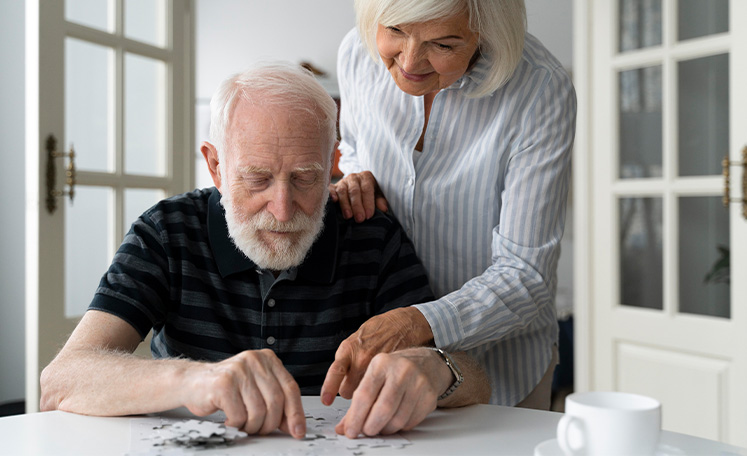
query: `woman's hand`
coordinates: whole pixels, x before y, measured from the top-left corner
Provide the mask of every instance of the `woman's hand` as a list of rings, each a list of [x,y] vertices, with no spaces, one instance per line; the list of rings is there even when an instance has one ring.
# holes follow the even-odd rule
[[[360,173],[353,173],[346,175],[338,182],[329,186],[330,195],[334,201],[339,203],[343,213],[343,217],[347,219],[354,217],[357,222],[361,222],[372,217],[376,208],[384,212],[388,211],[388,203],[373,175],[370,171],[365,171]]]

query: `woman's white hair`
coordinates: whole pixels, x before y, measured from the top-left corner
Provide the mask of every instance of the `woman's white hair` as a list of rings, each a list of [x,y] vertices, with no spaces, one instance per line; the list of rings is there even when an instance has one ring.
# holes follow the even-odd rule
[[[491,68],[485,80],[468,96],[479,97],[492,93],[506,83],[514,73],[522,54],[526,29],[526,13],[524,0],[355,0],[355,8],[359,33],[364,44],[375,61],[380,62],[376,44],[376,34],[379,23],[386,27],[444,19],[467,11],[470,30],[478,35],[479,52],[491,62]]]
[[[332,147],[336,138],[337,105],[332,98],[315,78],[311,72],[297,64],[286,62],[261,62],[241,72],[230,76],[221,83],[211,99],[210,107],[211,111],[210,141],[217,148],[220,162],[225,161],[225,149],[227,145],[225,141],[226,129],[230,122],[232,114],[238,101],[243,99],[257,106],[277,106],[287,109],[288,113],[303,113],[310,114],[317,119],[320,130],[330,142],[330,153],[325,155],[325,171],[330,171]]]

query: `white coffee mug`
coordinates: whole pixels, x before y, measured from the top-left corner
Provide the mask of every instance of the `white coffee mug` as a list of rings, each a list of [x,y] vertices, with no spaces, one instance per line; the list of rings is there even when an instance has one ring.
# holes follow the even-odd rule
[[[655,399],[641,395],[618,392],[584,392],[571,394],[565,398],[565,414],[561,419],[557,428],[557,443],[567,456],[575,455],[636,456],[653,455],[657,449],[661,426],[661,404]]]

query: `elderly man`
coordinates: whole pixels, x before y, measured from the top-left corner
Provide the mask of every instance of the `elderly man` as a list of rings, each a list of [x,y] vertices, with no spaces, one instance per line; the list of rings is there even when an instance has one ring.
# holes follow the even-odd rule
[[[288,64],[265,64],[225,80],[211,102],[211,140],[200,147],[216,188],[195,191],[164,200],[144,213],[133,225],[98,288],[90,307],[60,353],[42,373],[42,408],[97,415],[121,415],[154,412],[184,406],[200,417],[223,409],[229,424],[260,435],[279,429],[301,439],[306,430],[300,394],[318,394],[338,346],[368,318],[391,309],[432,299],[425,273],[400,225],[382,212],[363,224],[344,220],[337,205],[328,201],[331,155],[335,145],[336,105],[307,71]],[[437,406],[463,405],[489,399],[489,387],[484,372],[466,356],[420,347],[375,356],[355,392],[350,409],[336,430],[347,435],[389,433],[413,427]],[[131,354],[152,328],[152,361]]]

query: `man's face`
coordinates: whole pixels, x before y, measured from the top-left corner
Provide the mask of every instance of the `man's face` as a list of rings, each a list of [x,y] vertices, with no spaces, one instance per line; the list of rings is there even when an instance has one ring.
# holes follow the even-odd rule
[[[315,119],[310,114],[294,112],[269,106],[253,106],[241,99],[236,107],[226,133],[226,145],[225,162],[220,163],[220,180],[221,202],[225,209],[229,234],[238,248],[261,268],[279,271],[299,265],[322,230],[329,177],[325,170],[325,156],[332,153],[328,138],[323,138]]]

